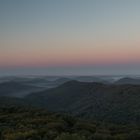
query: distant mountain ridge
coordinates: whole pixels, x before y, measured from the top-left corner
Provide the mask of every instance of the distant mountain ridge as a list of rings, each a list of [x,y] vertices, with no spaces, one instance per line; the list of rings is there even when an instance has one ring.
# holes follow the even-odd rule
[[[126,78],[122,78],[116,81],[115,84],[129,84],[136,85],[140,85],[140,79],[136,78],[124,77]]]

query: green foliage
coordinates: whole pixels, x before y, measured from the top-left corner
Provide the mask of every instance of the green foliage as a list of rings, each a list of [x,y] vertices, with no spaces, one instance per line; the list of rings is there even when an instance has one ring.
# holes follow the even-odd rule
[[[72,117],[65,114],[52,113],[48,112],[45,110],[41,109],[37,109],[26,107],[21,107],[13,106],[11,107],[0,107],[0,140],[140,140],[140,129],[139,125],[122,125],[112,124],[100,122],[87,121]]]
[[[62,134],[55,139],[56,140],[86,140],[84,136],[80,136],[77,134],[71,134],[65,133],[63,134]]]
[[[88,122],[83,122],[85,121],[81,122],[77,122],[75,125],[75,129],[78,131],[79,130],[84,130],[88,131],[92,133],[95,133],[96,131],[96,125]]]
[[[140,132],[138,131],[132,131],[128,136],[128,138],[126,139],[131,140],[140,140]]]
[[[40,140],[41,138],[42,137],[38,136],[36,132],[32,130],[23,132],[10,133],[5,136],[5,140],[24,140],[28,139],[33,140]]]

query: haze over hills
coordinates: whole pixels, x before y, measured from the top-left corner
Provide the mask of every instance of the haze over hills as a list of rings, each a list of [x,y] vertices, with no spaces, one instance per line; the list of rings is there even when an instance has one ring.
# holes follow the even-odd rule
[[[112,82],[113,80],[113,78],[109,77],[111,78],[107,77],[109,78],[105,77],[99,76],[76,76],[72,78],[74,79],[72,80],[76,80],[82,82],[96,82],[103,83],[107,84]]]
[[[6,82],[0,83],[0,96],[15,97],[24,97],[26,95],[32,93],[30,92],[40,91],[42,88],[35,86],[28,85],[20,82],[10,81],[8,82]]]
[[[24,97],[24,96],[33,92],[36,92],[50,88],[53,88],[58,86],[64,83],[65,82],[71,80],[67,78],[61,78],[50,80],[45,79],[47,78],[41,77],[30,77],[32,78],[26,77],[6,77],[4,78],[0,78],[0,96],[17,97]]]
[[[7,77],[1,77],[0,80],[0,96],[18,97],[24,97],[24,96],[33,92],[37,92],[43,90],[56,87],[64,83],[73,79],[76,79],[80,81],[97,81],[104,82],[108,83],[108,82],[99,78],[95,77],[88,77],[84,76],[78,77],[70,77],[52,76],[19,76],[21,77],[15,76],[9,76]]]
[[[51,80],[50,78],[48,79],[44,77],[36,78],[36,77],[29,80],[24,82],[25,84],[37,86],[42,87],[48,88],[52,88],[60,85],[68,81],[70,81],[70,79],[69,78],[65,78],[61,77]]]
[[[40,90],[46,90],[44,89],[54,88],[61,85],[62,84],[69,81],[74,80],[81,82],[93,82],[107,84],[114,84],[118,85],[127,84],[139,85],[140,83],[140,78],[138,77],[125,77],[109,76],[68,76],[64,77],[60,76],[19,76],[21,77],[15,76],[11,76],[7,77],[1,77],[0,80],[0,96],[9,96],[22,97],[33,92],[36,92]]]
[[[116,81],[115,84],[127,84],[136,85],[140,85],[140,78],[136,78],[124,77],[126,78],[122,78]]]

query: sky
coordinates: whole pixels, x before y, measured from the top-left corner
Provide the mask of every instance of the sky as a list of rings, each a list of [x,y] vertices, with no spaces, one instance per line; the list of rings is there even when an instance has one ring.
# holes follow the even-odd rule
[[[140,0],[0,0],[0,75],[32,74],[55,75],[110,75],[108,74],[116,75],[131,74],[136,75],[140,74]]]

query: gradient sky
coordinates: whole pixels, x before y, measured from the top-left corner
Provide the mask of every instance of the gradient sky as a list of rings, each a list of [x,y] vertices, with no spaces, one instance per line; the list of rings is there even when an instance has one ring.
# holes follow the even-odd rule
[[[59,75],[77,75],[112,74],[140,74],[140,0],[0,0],[0,75],[15,74],[36,74]]]

